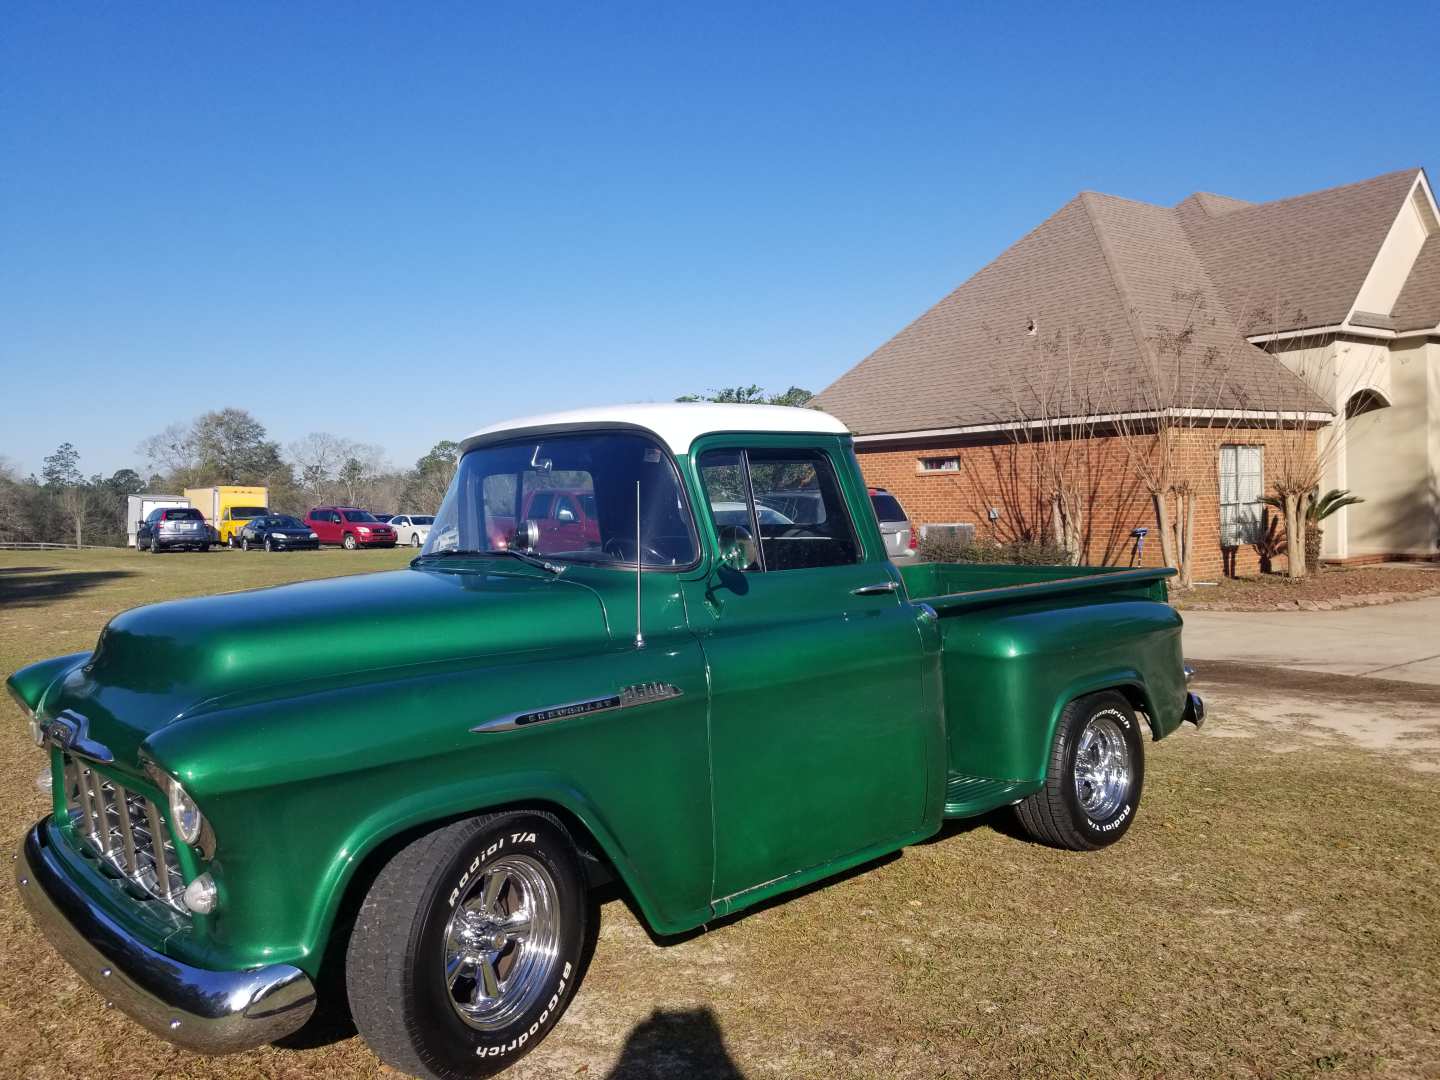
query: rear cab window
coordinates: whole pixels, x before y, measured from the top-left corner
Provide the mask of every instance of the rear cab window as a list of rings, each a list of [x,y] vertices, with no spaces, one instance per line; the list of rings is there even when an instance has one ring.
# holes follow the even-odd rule
[[[900,523],[908,520],[907,516],[897,499],[892,495],[886,492],[871,492],[870,499],[878,521],[883,524],[890,523]]]

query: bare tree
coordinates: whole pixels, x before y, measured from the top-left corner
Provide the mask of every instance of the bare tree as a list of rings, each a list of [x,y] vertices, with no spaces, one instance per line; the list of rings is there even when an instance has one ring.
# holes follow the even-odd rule
[[[1132,471],[1152,502],[1164,562],[1177,570],[1176,586],[1185,590],[1192,586],[1195,545],[1194,525],[1199,492],[1183,461],[1185,432],[1198,427],[1229,426],[1233,411],[1220,409],[1229,388],[1229,373],[1234,357],[1214,345],[1201,345],[1202,331],[1216,325],[1200,290],[1176,290],[1172,295],[1181,315],[1175,328],[1156,326],[1139,351],[1139,369],[1111,369],[1111,400],[1115,409],[1115,425]]]
[[[340,466],[336,478],[344,493],[348,504],[358,505],[363,501],[368,501],[369,489],[372,482],[385,471],[384,452],[381,447],[370,444],[351,443],[348,447],[347,456]]]
[[[351,442],[333,434],[316,431],[289,445],[288,452],[297,469],[301,486],[313,502],[323,502],[328,498],[329,487],[340,467],[351,454]]]
[[[1114,357],[1112,336],[1066,325],[1045,335],[1032,321],[1025,328],[1029,355],[1006,371],[1007,379],[995,387],[996,396],[1006,403],[990,413],[991,421],[1006,434],[1006,441],[961,455],[961,471],[971,486],[1000,513],[990,531],[1008,541],[1053,544],[1063,549],[1071,565],[1098,559],[1107,564],[1117,557],[1129,532],[1125,517],[1135,502],[1135,484],[1115,480],[1114,444],[1100,416],[1108,410],[1103,402],[1104,380]],[[995,333],[997,352],[1006,351],[1006,343]]]
[[[177,422],[141,441],[136,448],[148,461],[152,469],[171,474],[187,472],[195,468],[198,458],[192,424]]]

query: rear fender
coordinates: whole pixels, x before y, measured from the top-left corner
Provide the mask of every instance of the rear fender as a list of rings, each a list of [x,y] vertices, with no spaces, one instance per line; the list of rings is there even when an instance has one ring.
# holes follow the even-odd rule
[[[1125,697],[1133,709],[1144,714],[1150,727],[1153,739],[1159,739],[1163,734],[1149,718],[1155,714],[1155,708],[1143,677],[1135,669],[1116,669],[1077,680],[1065,688],[1057,698],[1051,711],[1046,748],[1052,747],[1063,710],[1072,702],[1079,698],[1109,690],[1117,691]]]

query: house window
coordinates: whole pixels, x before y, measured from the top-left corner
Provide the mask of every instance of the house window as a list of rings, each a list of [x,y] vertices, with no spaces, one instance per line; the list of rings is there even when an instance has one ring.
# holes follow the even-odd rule
[[[939,472],[958,472],[960,467],[959,458],[953,457],[923,457],[918,459],[918,471],[922,473]]]
[[[1220,541],[1222,547],[1236,547],[1256,542],[1259,538],[1264,508],[1260,500],[1264,490],[1262,446],[1228,445],[1220,448]]]

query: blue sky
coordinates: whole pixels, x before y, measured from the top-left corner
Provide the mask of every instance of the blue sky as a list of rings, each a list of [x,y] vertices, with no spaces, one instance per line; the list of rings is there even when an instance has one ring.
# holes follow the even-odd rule
[[[393,461],[408,465],[432,444],[510,415],[606,401],[655,400],[734,383],[821,388],[1084,187],[1169,204],[1200,188],[1252,199],[1283,197],[1414,165],[1440,168],[1440,80],[1423,50],[1409,60],[1397,49],[1440,32],[1440,5],[1268,5],[700,4],[47,4],[8,4],[0,44],[0,455],[27,473],[63,439],[78,446],[87,473],[141,465],[135,443],[172,422],[229,404],[251,409],[283,444],[319,429],[385,444]]]

